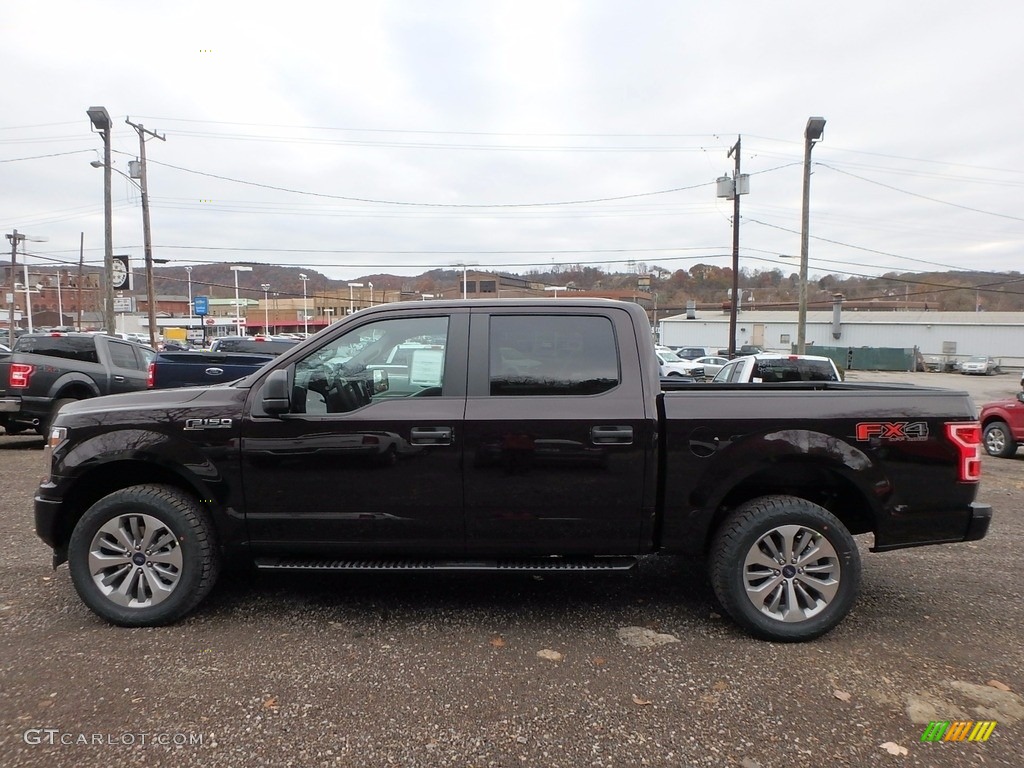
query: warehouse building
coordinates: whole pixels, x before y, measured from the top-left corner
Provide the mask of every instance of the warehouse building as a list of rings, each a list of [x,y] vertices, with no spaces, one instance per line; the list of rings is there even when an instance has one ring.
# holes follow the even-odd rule
[[[875,348],[916,348],[925,358],[961,361],[975,355],[992,356],[1005,368],[1024,367],[1024,313],[1014,312],[864,311],[843,309],[839,302],[831,311],[808,311],[805,336],[808,355],[814,353],[814,347]],[[697,311],[658,320],[656,331],[660,343],[672,346],[706,346],[713,350],[729,348],[729,312]],[[755,311],[738,312],[736,330],[736,349],[745,344],[757,345],[769,351],[794,351],[797,338],[798,326],[796,311]]]

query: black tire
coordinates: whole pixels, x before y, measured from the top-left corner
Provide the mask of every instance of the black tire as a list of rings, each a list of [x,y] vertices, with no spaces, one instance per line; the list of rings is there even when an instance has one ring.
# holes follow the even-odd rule
[[[859,587],[861,572],[860,555],[853,537],[836,517],[822,507],[800,498],[789,496],[767,496],[749,501],[736,509],[716,531],[710,552],[709,575],[714,592],[725,611],[739,624],[753,634],[764,639],[786,642],[806,641],[821,636],[839,624],[853,606]],[[787,541],[798,551],[808,552],[809,545],[814,544],[814,553],[804,558],[790,558],[790,563],[777,563],[767,554]]]
[[[983,442],[985,450],[989,455],[1002,458],[1007,458],[1012,456],[1016,453],[1018,446],[1008,425],[1002,421],[993,421],[986,426],[983,433]]]
[[[202,513],[196,500],[175,487],[159,485],[139,485],[118,490],[99,500],[86,512],[74,528],[69,545],[69,564],[72,580],[80,597],[92,611],[109,622],[122,626],[158,626],[173,623],[193,610],[212,589],[220,569],[220,559],[215,545],[212,524]],[[147,541],[153,546],[144,550]]]

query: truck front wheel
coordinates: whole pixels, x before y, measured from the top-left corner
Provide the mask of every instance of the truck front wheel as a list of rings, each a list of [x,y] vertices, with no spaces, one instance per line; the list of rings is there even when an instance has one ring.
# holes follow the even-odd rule
[[[99,500],[84,514],[72,533],[68,552],[71,577],[79,596],[93,612],[112,623],[123,626],[157,626],[172,623],[193,610],[212,588],[220,568],[211,524],[201,512],[195,499],[173,487],[158,485],[139,485],[118,490]]]
[[[749,501],[736,509],[723,523],[715,534],[710,553],[710,579],[716,596],[728,614],[739,624],[752,633],[765,639],[787,642],[805,641],[821,636],[838,625],[852,607],[858,591],[861,571],[860,556],[854,539],[838,519],[822,507],[800,498],[789,496],[768,496]]]
[[[983,443],[986,451],[989,455],[1004,458],[1012,456],[1016,453],[1018,447],[1007,424],[1001,421],[994,421],[985,428],[983,436]]]

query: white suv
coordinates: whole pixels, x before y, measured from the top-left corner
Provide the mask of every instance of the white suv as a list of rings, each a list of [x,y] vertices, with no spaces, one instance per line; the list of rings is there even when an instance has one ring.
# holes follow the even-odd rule
[[[769,383],[799,381],[840,381],[841,377],[835,364],[830,358],[821,356],[764,353],[737,358],[724,365],[715,376],[712,382],[738,382]]]

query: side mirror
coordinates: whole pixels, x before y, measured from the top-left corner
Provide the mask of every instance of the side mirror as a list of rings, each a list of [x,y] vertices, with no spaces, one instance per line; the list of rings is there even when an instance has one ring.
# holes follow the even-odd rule
[[[272,372],[267,378],[261,390],[261,404],[263,409],[267,414],[276,415],[289,412],[291,404],[288,371],[284,369],[279,369]]]
[[[1018,401],[1024,403],[1024,391],[1017,393],[1016,398]]]
[[[372,384],[373,390],[373,394],[378,394],[387,391],[389,388],[389,382],[387,370],[374,369],[372,372],[373,379]]]

